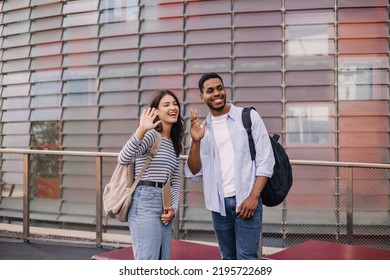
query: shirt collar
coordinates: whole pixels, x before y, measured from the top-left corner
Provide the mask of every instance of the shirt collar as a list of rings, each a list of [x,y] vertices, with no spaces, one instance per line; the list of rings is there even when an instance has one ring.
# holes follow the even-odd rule
[[[230,118],[234,121],[235,120],[237,116],[236,111],[237,113],[238,108],[232,104],[228,104],[230,105],[230,109],[228,113],[228,118]],[[211,122],[211,113],[209,112],[206,118],[206,125],[209,125]]]

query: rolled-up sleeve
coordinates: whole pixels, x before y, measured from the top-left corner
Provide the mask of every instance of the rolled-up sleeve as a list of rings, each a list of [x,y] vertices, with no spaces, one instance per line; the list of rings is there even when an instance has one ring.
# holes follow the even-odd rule
[[[188,165],[188,160],[186,160],[184,167],[184,173],[185,177],[191,179],[193,181],[198,181],[203,178],[202,168],[197,174],[193,174]]]

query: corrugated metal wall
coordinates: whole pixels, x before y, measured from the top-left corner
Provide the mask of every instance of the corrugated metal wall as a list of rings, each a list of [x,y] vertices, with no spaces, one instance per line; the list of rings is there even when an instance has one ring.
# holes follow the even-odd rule
[[[189,107],[198,108],[204,117],[208,108],[200,103],[196,82],[203,72],[214,71],[222,75],[229,92],[229,99],[237,105],[254,105],[263,117],[270,132],[282,133],[282,140],[292,159],[306,159],[374,162],[389,163],[389,109],[388,4],[386,0],[374,1],[326,0],[318,1],[298,0],[182,1],[88,0],[74,1],[37,0],[1,1],[1,146],[17,148],[33,147],[72,150],[117,151],[137,126],[139,113],[153,91],[162,88],[172,89],[184,101],[183,114],[189,119]],[[51,139],[36,132],[50,128],[56,132]],[[190,142],[187,133],[186,146]]]

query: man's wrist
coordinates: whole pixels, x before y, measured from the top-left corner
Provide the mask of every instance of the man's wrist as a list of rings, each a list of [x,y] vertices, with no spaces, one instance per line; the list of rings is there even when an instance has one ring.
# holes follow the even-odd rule
[[[250,195],[251,196],[257,199],[259,198],[261,193],[257,192],[251,192]]]

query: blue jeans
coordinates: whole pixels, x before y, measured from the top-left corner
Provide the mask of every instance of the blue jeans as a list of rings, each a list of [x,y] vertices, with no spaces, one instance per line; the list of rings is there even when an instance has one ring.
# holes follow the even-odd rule
[[[226,217],[222,216],[217,212],[212,211],[213,226],[215,231],[222,257],[225,260],[243,260],[258,259],[258,251],[261,231],[262,217],[262,204],[260,199],[255,215],[249,219],[241,219],[237,217],[236,210],[236,201],[235,197],[229,197],[224,199],[225,201]]]
[[[156,260],[161,259],[165,260],[170,259],[170,248],[172,233],[172,221],[167,225],[163,225],[161,221],[161,215],[163,210],[162,193],[162,189],[154,187],[140,185],[134,190],[132,204],[128,215],[129,219],[129,226],[133,244],[133,249],[134,259],[139,260]]]

